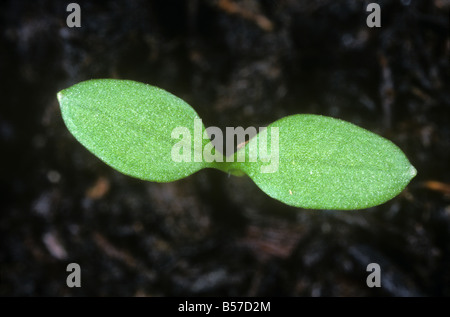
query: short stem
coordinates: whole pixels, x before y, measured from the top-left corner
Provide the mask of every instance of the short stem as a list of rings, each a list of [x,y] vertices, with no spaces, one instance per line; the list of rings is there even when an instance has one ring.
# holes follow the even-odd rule
[[[235,162],[226,162],[225,158],[224,157],[224,162],[214,162],[214,165],[213,163],[212,167],[222,171],[230,175],[237,176],[244,176],[245,174],[244,172],[235,166]]]

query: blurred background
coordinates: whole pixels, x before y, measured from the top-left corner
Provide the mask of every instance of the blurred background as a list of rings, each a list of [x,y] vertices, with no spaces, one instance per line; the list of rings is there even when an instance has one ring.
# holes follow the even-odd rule
[[[450,179],[449,0],[373,1],[381,5],[381,28],[368,28],[366,6],[372,1],[238,0],[146,1],[142,0],[76,1],[81,7],[81,28],[68,28],[66,7],[71,1],[33,1],[13,0],[0,3],[0,140],[1,144],[0,209],[0,295],[7,296],[450,296]],[[390,139],[402,149],[419,173],[399,196],[378,207],[357,211],[318,211],[289,207],[268,197],[247,177],[233,177],[216,170],[203,170],[183,180],[166,184],[145,182],[120,174],[100,161],[77,142],[64,125],[56,98],[57,91],[91,78],[117,78],[134,80],[162,87],[190,103],[208,126],[264,126],[289,114],[312,113],[342,118]],[[81,266],[81,288],[66,287],[67,264],[75,262]],[[366,283],[368,263],[378,263],[381,268],[381,288],[368,288]]]

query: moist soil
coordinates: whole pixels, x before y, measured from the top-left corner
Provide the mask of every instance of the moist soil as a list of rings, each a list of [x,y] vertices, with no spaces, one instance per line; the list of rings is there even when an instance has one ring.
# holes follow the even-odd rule
[[[444,0],[424,1],[377,1],[381,8],[381,27],[367,27],[367,1],[274,1],[266,0],[124,1],[77,1],[81,9],[81,28],[68,28],[65,1],[11,1],[0,3],[0,142],[2,147],[0,185],[0,296],[450,296],[450,175],[449,2]],[[128,177],[106,165],[77,142],[64,125],[56,96],[57,91],[91,78],[129,79],[162,87],[192,105],[208,127],[263,127],[284,116],[300,113],[320,114],[347,120],[391,140],[402,149],[419,173],[399,196],[380,206],[356,211],[310,210],[290,207],[267,196],[247,177],[235,177],[209,168],[174,183],[152,183]],[[82,286],[71,288],[66,285],[68,263],[80,264]],[[381,269],[381,287],[367,287],[368,264],[377,262]]]

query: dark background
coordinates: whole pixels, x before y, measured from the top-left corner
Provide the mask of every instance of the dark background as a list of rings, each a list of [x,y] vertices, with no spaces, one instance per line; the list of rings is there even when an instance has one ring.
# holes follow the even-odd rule
[[[81,28],[66,27],[66,6],[72,1],[11,1],[0,3],[0,134],[1,150],[0,295],[7,296],[115,296],[212,296],[450,296],[450,179],[449,0],[375,1],[381,5],[381,28],[367,28],[367,1],[221,0],[167,1],[77,1],[81,7]],[[166,184],[145,182],[122,175],[100,161],[77,142],[65,128],[56,98],[56,92],[80,81],[95,78],[130,79],[162,87],[190,103],[208,126],[264,126],[289,114],[313,113],[342,118],[390,139],[402,149],[419,172],[402,194],[379,207],[358,211],[318,211],[289,207],[266,196],[249,178],[229,177],[217,170],[203,170],[183,180]],[[382,288],[366,287],[366,266],[373,261],[381,265]],[[66,287],[66,266],[73,261],[81,265],[81,288]]]

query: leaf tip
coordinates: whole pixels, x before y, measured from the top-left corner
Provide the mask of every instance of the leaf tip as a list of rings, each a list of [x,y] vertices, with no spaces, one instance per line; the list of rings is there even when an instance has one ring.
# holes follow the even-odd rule
[[[410,165],[409,169],[409,173],[410,179],[412,179],[417,175],[417,171],[415,167],[412,165]]]
[[[57,94],[57,98],[59,103],[61,104],[62,100],[63,96],[64,98],[63,91],[59,91]]]

